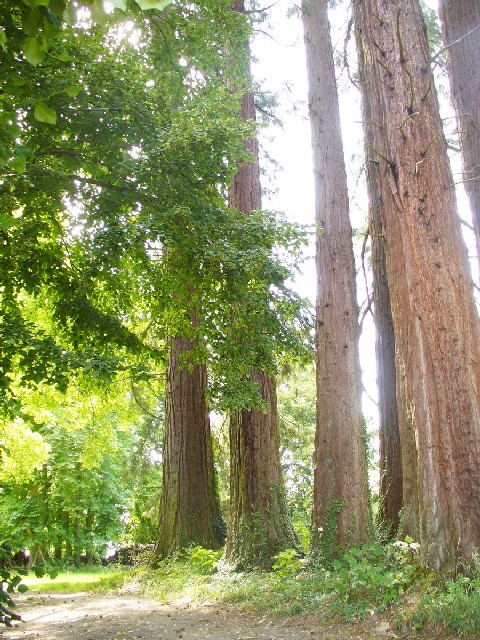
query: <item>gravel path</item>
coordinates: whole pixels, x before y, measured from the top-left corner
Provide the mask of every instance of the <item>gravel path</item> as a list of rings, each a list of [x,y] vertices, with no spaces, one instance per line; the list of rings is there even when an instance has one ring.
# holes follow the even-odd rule
[[[128,595],[124,597],[112,595],[81,593],[62,594],[52,593],[30,594],[17,597],[18,612],[22,614],[24,622],[0,634],[4,640],[127,640],[198,640],[202,639],[219,640],[372,640],[397,637],[388,629],[388,624],[375,622],[326,626],[313,616],[296,616],[292,618],[273,618],[253,613],[242,612],[230,607],[207,604],[197,605],[182,601],[169,604]]]

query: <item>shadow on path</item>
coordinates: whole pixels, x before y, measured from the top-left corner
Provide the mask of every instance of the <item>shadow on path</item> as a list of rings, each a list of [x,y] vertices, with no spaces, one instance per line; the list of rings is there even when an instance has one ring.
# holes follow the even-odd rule
[[[367,624],[320,626],[314,617],[272,618],[258,614],[239,611],[231,607],[205,603],[200,605],[183,602],[164,604],[154,600],[127,596],[81,593],[64,594],[52,593],[35,594],[31,592],[17,598],[18,610],[24,621],[12,629],[4,631],[0,636],[6,640],[198,640],[368,640],[393,636],[388,633],[377,634],[372,626]]]

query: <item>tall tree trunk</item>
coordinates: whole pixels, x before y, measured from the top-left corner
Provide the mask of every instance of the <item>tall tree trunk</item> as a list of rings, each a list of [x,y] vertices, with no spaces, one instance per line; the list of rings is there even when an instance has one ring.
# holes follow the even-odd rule
[[[74,567],[80,567],[81,561],[81,551],[82,553],[81,538],[82,529],[81,516],[80,511],[76,511],[74,518]]]
[[[384,203],[383,231],[387,248],[387,272],[390,289],[395,335],[399,383],[404,393],[399,399],[400,436],[412,431],[416,444],[416,461],[412,483],[404,483],[404,504],[419,500],[409,526],[420,543],[424,562],[435,568],[452,568],[458,559],[467,560],[480,544],[480,513],[473,507],[480,499],[480,324],[474,301],[466,251],[462,238],[451,174],[429,59],[428,47],[419,0],[362,0],[358,5],[364,44],[366,75],[372,108],[373,140],[369,160],[379,163],[378,179]]]
[[[317,385],[317,420],[314,459],[313,531],[333,526],[329,514],[339,510],[336,526],[336,540],[339,545],[358,544],[366,540],[371,534],[364,428],[361,406],[361,377],[358,352],[359,327],[351,224],[349,218],[348,190],[341,135],[339,109],[327,7],[327,0],[303,0],[302,6],[309,84],[309,104],[315,172],[317,243],[316,254],[317,276],[316,349]]]
[[[71,526],[71,519],[70,515],[67,511],[64,516],[65,536],[65,554],[66,558],[71,560],[73,555],[72,535]]]
[[[379,454],[380,481],[379,486],[379,503],[377,522],[383,534],[390,538],[394,537],[400,526],[400,515],[403,505],[402,457],[397,402],[397,379],[395,365],[395,339],[386,264],[387,257],[385,239],[383,233],[384,202],[379,191],[378,163],[366,161],[366,174],[369,199],[369,228],[371,240],[373,285],[374,319],[376,334],[376,350],[380,449]],[[365,80],[365,63],[362,39],[358,36],[361,32],[357,15],[357,45],[359,72],[359,85],[362,95],[363,123],[370,123],[372,119],[369,90]],[[373,141],[372,126],[366,126],[365,131],[365,158],[369,157]]]
[[[230,417],[230,514],[225,557],[229,564],[238,568],[256,567],[271,568],[273,557],[281,551],[298,544],[288,511],[280,461],[279,444],[279,429],[275,380],[263,371],[254,371],[251,378],[257,382],[267,408],[265,412],[259,409],[243,410]],[[246,140],[245,146],[254,160],[240,165],[229,193],[229,206],[247,215],[253,210],[260,210],[262,206],[258,145],[257,137]],[[255,108],[253,92],[247,92],[243,98],[241,116],[246,121],[255,121]],[[244,0],[232,0],[231,5],[233,11],[245,12]]]
[[[86,564],[92,564],[94,560],[93,549],[93,535],[94,515],[92,511],[88,509],[85,519],[85,529],[86,539],[85,546]]]
[[[154,553],[155,560],[170,556],[176,551],[191,545],[197,545],[212,549],[222,547],[225,535],[224,525],[216,488],[209,416],[205,395],[207,387],[207,373],[205,364],[196,364],[190,368],[181,363],[182,356],[192,348],[192,343],[188,340],[177,337],[171,340],[168,363],[165,393],[165,431],[163,457],[163,480],[158,533]]]
[[[447,63],[450,80],[452,96],[457,116],[464,171],[464,185],[469,198],[476,238],[478,259],[480,265],[480,2],[476,0],[440,0],[439,6],[445,44],[447,48]]]

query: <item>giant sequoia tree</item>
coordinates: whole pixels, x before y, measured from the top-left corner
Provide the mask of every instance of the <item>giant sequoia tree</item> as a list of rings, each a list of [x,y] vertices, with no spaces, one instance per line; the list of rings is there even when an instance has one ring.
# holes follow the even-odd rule
[[[191,545],[198,545],[211,549],[220,547],[224,540],[224,525],[216,490],[209,415],[206,397],[207,377],[206,364],[199,363],[189,366],[181,359],[189,354],[193,346],[189,341],[177,337],[172,339],[169,351],[165,392],[165,429],[163,453],[163,478],[159,526],[155,550],[156,558],[170,556],[176,551]]]
[[[366,167],[366,174],[369,199],[369,216],[368,221],[371,240],[371,256],[373,283],[374,318],[376,333],[376,344],[379,432],[379,469],[380,473],[379,492],[379,504],[377,521],[383,533],[388,537],[395,536],[400,525],[400,514],[403,504],[403,486],[400,436],[398,420],[396,372],[395,363],[395,339],[387,274],[385,237],[383,233],[384,203],[379,187],[378,176],[379,165],[377,161],[369,161],[373,139],[373,130],[371,126],[365,131]],[[365,79],[365,63],[361,30],[357,24],[357,43],[359,74],[359,85],[362,96],[363,122],[372,123],[372,117],[369,91]],[[361,19],[357,14],[357,23]]]
[[[477,245],[477,253],[480,261],[480,102],[479,98],[480,88],[480,3],[476,0],[441,0],[439,6],[445,45],[447,49],[447,63],[453,100],[457,116],[464,171],[464,182],[471,206]]]
[[[316,2],[305,0],[302,4],[309,82],[309,107],[313,142],[316,197],[317,248],[316,252],[317,278],[316,351],[317,385],[317,423],[315,441],[314,470],[313,525],[315,530],[331,525],[329,513],[338,512],[337,541],[342,545],[361,543],[370,536],[366,459],[363,421],[361,409],[361,388],[358,343],[359,332],[352,236],[349,214],[347,181],[341,136],[338,100],[326,0]]]
[[[387,275],[390,288],[397,354],[396,362],[400,385],[399,410],[404,476],[405,529],[420,541],[423,559],[433,567],[453,567],[458,559],[468,559],[480,543],[480,515],[472,507],[480,498],[480,428],[480,325],[474,301],[466,251],[462,238],[436,93],[429,64],[429,54],[420,5],[417,0],[386,2],[382,0],[363,0],[357,4],[365,55],[365,80],[371,103],[371,144],[368,161],[378,163],[379,188],[384,201],[383,228],[387,251]]]
[[[230,516],[225,557],[229,563],[237,567],[271,567],[275,555],[286,548],[296,546],[296,538],[289,516],[282,476],[279,449],[279,430],[275,379],[264,370],[254,369],[250,376],[251,381],[257,385],[264,407],[247,409],[235,412],[230,419]],[[250,161],[240,164],[229,192],[229,206],[247,216],[262,208],[258,145],[257,137],[253,136],[246,141],[245,146]],[[246,121],[255,121],[255,106],[253,92],[249,88],[242,99],[241,117]],[[231,4],[233,11],[245,13],[244,0],[233,0]],[[247,70],[249,76],[249,62],[247,61]]]

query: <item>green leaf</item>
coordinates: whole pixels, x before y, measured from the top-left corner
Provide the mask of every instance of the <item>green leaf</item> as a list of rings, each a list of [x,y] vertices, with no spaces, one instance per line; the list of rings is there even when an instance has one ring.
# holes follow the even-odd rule
[[[57,115],[55,110],[40,102],[36,105],[34,113],[34,118],[40,122],[51,124],[56,124],[57,120]]]
[[[75,25],[77,16],[76,11],[76,7],[71,3],[69,3],[63,13],[63,19],[69,27]]]
[[[95,0],[93,4],[90,8],[91,16],[93,22],[97,24],[103,24],[107,18],[107,15],[104,9],[102,0]]]
[[[51,9],[47,7],[41,7],[40,11],[48,22],[52,25],[57,29],[61,29],[61,24],[59,20],[53,11],[49,10]]]
[[[0,46],[6,53],[7,49],[6,44],[7,43],[7,39],[4,28],[2,27],[0,27]]]
[[[9,156],[8,150],[4,147],[0,147],[0,167],[5,165],[8,160]],[[2,226],[1,220],[0,222],[0,226]]]
[[[23,0],[24,4],[31,7],[40,6],[48,6],[50,1],[51,0]]]
[[[25,584],[20,584],[19,586],[18,584],[17,591],[20,593],[25,593],[30,588]]]
[[[25,171],[26,165],[26,160],[27,159],[16,156],[11,162],[11,166],[13,170],[17,173],[22,173]]]
[[[64,0],[50,0],[49,7],[49,8],[53,13],[59,17],[62,16],[63,12],[65,9],[66,4]]]
[[[30,37],[25,40],[23,47],[23,52],[26,59],[29,63],[35,66],[42,62],[45,57],[45,50],[43,46],[37,39]]]
[[[15,225],[16,221],[14,217],[8,214],[4,214],[0,213],[0,229],[3,230],[10,228]]]
[[[70,85],[64,89],[64,91],[68,96],[73,98],[77,96],[80,91],[82,90],[82,86],[80,85]]]
[[[27,147],[23,145],[16,145],[14,151],[16,156],[24,159],[28,159],[32,154],[31,150]]]
[[[43,21],[43,17],[38,7],[34,7],[24,14],[22,21],[22,27],[26,34],[33,37],[39,32]]]
[[[154,9],[161,10],[165,9],[168,5],[172,3],[173,0],[136,0],[139,7],[143,10]]]
[[[111,0],[111,4],[112,4],[114,8],[117,8],[125,12],[126,12],[127,8],[127,1],[125,0]]]

